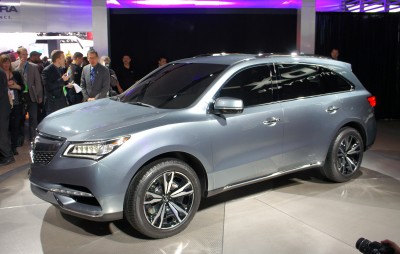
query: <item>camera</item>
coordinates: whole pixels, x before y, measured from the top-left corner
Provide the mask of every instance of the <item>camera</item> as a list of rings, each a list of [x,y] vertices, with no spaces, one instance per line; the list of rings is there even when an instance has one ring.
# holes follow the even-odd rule
[[[394,250],[390,247],[384,244],[382,244],[376,241],[372,242],[364,238],[360,238],[356,243],[356,247],[361,253],[366,254],[394,254]]]

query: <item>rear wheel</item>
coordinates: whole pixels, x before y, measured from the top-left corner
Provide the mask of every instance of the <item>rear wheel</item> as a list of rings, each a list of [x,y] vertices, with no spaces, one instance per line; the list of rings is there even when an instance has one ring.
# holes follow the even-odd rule
[[[186,228],[194,216],[199,206],[201,193],[200,184],[197,176],[193,169],[187,164],[179,160],[173,159],[163,159],[154,162],[144,167],[132,181],[128,189],[125,204],[125,217],[134,228],[143,234],[152,238],[165,238],[177,234]]]
[[[359,169],[362,161],[363,156],[364,146],[362,138],[358,131],[353,128],[347,127],[341,129],[336,137],[333,141],[327,155],[326,161],[324,166],[322,169],[322,173],[329,179],[335,182],[344,182],[350,180]]]

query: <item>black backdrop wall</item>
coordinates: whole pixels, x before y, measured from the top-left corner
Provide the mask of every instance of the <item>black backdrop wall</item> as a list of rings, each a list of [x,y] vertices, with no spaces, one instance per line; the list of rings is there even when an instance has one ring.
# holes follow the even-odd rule
[[[353,71],[368,90],[377,97],[377,101],[376,114],[377,118],[389,118],[400,119],[400,13],[381,13],[377,14],[365,13],[317,13],[316,28],[316,54],[325,55],[329,55],[331,48],[336,47],[340,50],[340,60],[351,63]]]
[[[156,67],[159,56],[165,55],[169,61],[195,56],[200,54],[226,52],[252,53],[267,52],[290,52],[296,50],[296,11],[292,10],[288,11],[248,10],[224,10],[209,13],[209,10],[159,10],[141,11],[141,13],[131,13],[136,10],[120,9],[111,9],[110,14],[110,39],[112,66],[117,68],[120,63],[123,54],[129,54],[133,59],[135,68],[139,73],[139,75],[143,75]]]
[[[115,69],[120,65],[123,53],[132,55],[135,67],[140,77],[156,67],[158,56],[165,55],[170,61],[206,53],[223,52],[240,52],[247,53],[270,52],[288,53],[294,51],[296,47],[296,11],[245,10],[223,11],[214,12],[197,10],[167,10],[153,10],[111,9],[110,14],[110,40],[112,64]],[[354,72],[369,91],[377,97],[378,103],[376,110],[377,118],[393,118],[400,119],[400,13],[382,13],[378,14],[364,13],[317,13],[316,28],[316,54],[328,56],[332,47],[339,47],[341,60],[351,63]]]

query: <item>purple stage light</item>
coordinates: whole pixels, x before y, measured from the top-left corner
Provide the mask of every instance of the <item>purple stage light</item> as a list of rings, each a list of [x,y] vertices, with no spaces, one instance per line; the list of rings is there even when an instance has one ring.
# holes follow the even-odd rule
[[[136,1],[132,0],[107,0],[107,8],[133,8],[137,9],[146,8],[180,8],[184,9],[209,8],[217,8],[226,9],[233,8],[276,9],[300,9],[302,6],[302,0],[140,0]],[[389,12],[400,12],[400,0],[393,0],[389,1],[383,0],[379,0],[368,2],[360,0],[315,0],[315,8],[316,12],[380,12],[384,11]]]
[[[293,8],[295,9],[301,7],[301,1],[297,0],[249,0],[246,1],[242,0],[227,0],[223,1],[217,0],[154,0],[143,0],[139,1],[125,0],[107,0],[107,4],[108,8],[285,8]]]
[[[175,0],[170,1],[158,0],[148,0],[146,1],[134,1],[134,3],[139,5],[156,6],[186,6],[190,7],[197,6],[221,6],[232,5],[236,4],[235,2],[217,1],[195,1]]]
[[[302,5],[302,0],[137,0],[139,1],[131,0],[107,0],[107,7],[110,8],[195,8],[259,8],[282,9],[300,9]],[[337,11],[341,11],[342,0],[316,0],[315,7],[317,12]]]

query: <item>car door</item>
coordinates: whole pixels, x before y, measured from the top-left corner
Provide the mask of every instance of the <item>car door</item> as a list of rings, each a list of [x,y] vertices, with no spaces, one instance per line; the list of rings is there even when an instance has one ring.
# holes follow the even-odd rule
[[[213,171],[215,188],[218,188],[256,178],[270,174],[276,171],[277,167],[277,162],[280,158],[283,130],[279,120],[283,117],[280,104],[274,101],[274,85],[273,83],[274,73],[270,65],[261,65],[242,70],[232,77],[222,88],[217,95],[217,97],[230,97],[242,99],[244,104],[244,108],[243,113],[219,115],[213,115],[211,120],[212,142],[214,173]]]
[[[283,127],[283,136],[282,159],[279,164],[282,171],[298,168],[308,167],[316,165],[324,161],[332,139],[341,123],[344,118],[341,103],[334,88],[338,75],[326,68],[317,65],[303,64],[276,64],[278,73],[279,99],[281,103],[283,111],[283,117],[281,123]]]

